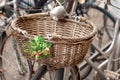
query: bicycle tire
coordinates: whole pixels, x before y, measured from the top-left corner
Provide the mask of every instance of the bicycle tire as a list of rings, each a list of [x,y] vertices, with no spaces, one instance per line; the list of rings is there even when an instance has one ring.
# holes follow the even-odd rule
[[[67,75],[68,73],[63,73],[65,72],[65,68],[60,69],[58,70],[52,71],[48,71],[46,66],[44,64],[43,66],[39,66],[39,67],[31,79],[32,80],[42,80],[43,75],[45,77],[45,74],[48,72],[50,75],[50,77],[52,73],[53,76],[48,79],[49,80],[64,80],[62,79],[67,80],[80,80],[80,76],[78,70],[79,69],[75,66],[76,67],[70,67],[71,74],[72,75]],[[65,76],[67,76],[65,75],[69,76],[66,78],[63,77]],[[48,73],[47,76],[48,78]],[[47,78],[44,79],[46,79],[47,80]]]
[[[111,21],[113,23],[113,26],[114,26],[116,19],[111,14],[104,9],[96,5],[88,5],[88,6],[84,6],[85,9],[89,9],[84,12],[81,13],[81,12],[79,13],[76,8],[77,15],[79,15],[79,14],[87,14],[87,17],[89,14],[88,15],[90,9],[94,9],[94,11],[93,11],[93,16],[94,16],[94,14],[96,14],[96,17],[95,18],[99,18],[97,17],[99,15],[95,13],[95,11],[98,11],[98,13],[102,13],[103,14],[102,20],[104,21],[105,17],[107,16]],[[81,79],[85,79],[90,73],[92,70],[88,64],[89,67],[87,68],[87,71],[85,71],[85,73],[83,75],[81,75]],[[106,33],[108,35],[108,38],[111,40],[110,36],[109,36],[108,29],[106,28],[107,26],[105,26],[107,24],[103,23],[103,26],[104,26]],[[97,57],[99,57],[99,55],[95,56],[92,60],[92,61],[95,61]],[[93,20],[90,18],[90,20],[92,20],[93,21],[93,23],[96,23],[95,21],[96,21],[96,19]],[[82,66],[80,70],[86,67],[87,65],[83,67]],[[98,21],[98,23],[101,21]],[[92,53],[95,53],[92,51]],[[79,6],[77,8],[79,8]],[[106,16],[104,16],[105,14]],[[97,26],[97,24],[95,24]],[[102,34],[99,34],[102,35]],[[102,44],[100,43],[100,44]],[[81,9],[81,8],[80,8]],[[91,13],[90,13],[91,14]],[[94,18],[94,17],[93,17]],[[94,48],[93,48],[94,49]]]
[[[113,37],[113,33],[111,34],[111,32],[110,32],[111,30],[109,29],[110,27],[108,26],[112,25],[111,28],[114,28],[116,20],[114,16],[112,16],[112,14],[111,14],[107,11],[107,5],[105,5],[105,8],[103,9],[99,7],[98,7],[95,5],[92,6],[94,8],[101,10],[101,12],[102,12],[106,15],[104,15],[104,27],[105,27],[105,30],[110,40],[112,40]],[[109,22],[108,18],[111,20],[112,23],[114,24],[111,24],[109,23],[107,24],[107,22]],[[108,25],[108,24],[110,24],[110,25]],[[114,29],[113,29],[114,30]],[[113,32],[114,32],[114,31]]]
[[[103,14],[103,22],[104,20],[103,26],[105,30],[104,32],[106,33],[105,37],[103,38],[107,39],[105,38],[108,37],[108,41],[105,42],[107,43],[112,40],[112,38],[109,31],[109,27],[115,28],[114,27],[116,19],[108,12],[107,13],[106,9],[104,9],[95,5],[92,5],[92,8],[96,9],[102,12]],[[111,25],[113,26],[108,25],[107,21],[110,21],[109,24],[112,23]],[[101,48],[105,45],[103,45],[99,47],[99,46],[97,47]],[[104,35],[104,34],[105,33],[101,34]],[[100,44],[102,44],[101,41]],[[105,44],[104,42],[103,44]],[[113,30],[113,32],[114,32],[114,31]],[[104,41],[104,40],[103,39],[103,41]],[[107,35],[107,36],[106,36],[106,35]]]
[[[0,31],[0,45],[2,45],[3,41],[7,35],[6,35],[5,31]]]
[[[0,57],[0,62],[1,66],[0,67],[2,70],[2,75],[3,73],[2,78],[4,80],[19,80],[24,79],[25,80],[29,80],[29,72],[28,68],[29,70],[27,62],[25,59],[24,57],[24,59],[22,58],[23,64],[18,64],[20,65],[18,66],[22,65],[21,66],[24,64],[25,67],[27,68],[27,72],[24,73],[23,71],[23,73],[19,70],[17,64],[19,63],[15,61],[16,57],[16,56],[13,55],[17,53],[13,50],[12,45],[8,45],[13,43],[11,43],[11,39],[14,39],[11,37],[11,33],[10,35],[5,37],[3,41],[1,46],[0,47],[0,54],[1,52]],[[22,56],[21,54],[20,57],[22,57]],[[25,70],[26,72],[26,69],[24,69]],[[19,59],[20,61],[20,58]]]

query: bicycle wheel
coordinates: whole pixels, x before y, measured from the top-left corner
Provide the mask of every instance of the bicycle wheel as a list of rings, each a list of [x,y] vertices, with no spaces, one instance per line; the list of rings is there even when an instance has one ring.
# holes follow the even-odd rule
[[[95,43],[98,42],[98,46],[100,49],[104,47],[105,45],[106,47],[106,43],[107,44],[113,39],[114,29],[115,21],[116,21],[114,17],[104,9],[102,12],[105,12],[102,17],[103,19],[103,23],[102,28],[98,30],[98,41],[93,42]],[[98,60],[97,64],[98,62],[98,65],[102,63],[102,61],[103,63],[105,59],[101,60],[103,59],[100,57],[98,57],[102,59],[100,60]],[[97,76],[96,79],[98,80],[102,80],[101,76],[100,78],[99,75],[100,74],[95,75]],[[101,9],[99,7],[93,6],[93,8],[98,8]],[[102,66],[104,67],[100,70],[104,70],[105,68],[105,66]],[[98,21],[98,23],[96,24],[98,24],[102,21]]]
[[[39,66],[39,67],[36,71],[31,80],[80,80],[80,77],[77,67],[68,67],[63,69],[63,68],[58,70],[52,71],[48,71],[46,66],[44,64],[43,66]]]
[[[112,39],[111,39],[110,35],[114,35],[113,34],[109,34],[111,33],[115,33],[114,32],[115,18],[108,12],[104,9],[96,5],[91,5],[91,4],[89,5],[86,4],[82,5],[78,5],[77,9],[76,10],[77,14],[80,15],[84,16],[88,18],[96,25],[97,29],[97,31],[98,31],[96,36],[93,41],[93,43],[97,45],[98,48],[103,49],[101,48],[105,47],[105,45],[107,50],[108,46],[106,46]],[[89,67],[86,69],[88,70],[83,72],[82,70],[86,67],[85,65],[87,65],[87,62],[86,64],[85,63],[83,67],[83,64],[81,68],[80,66],[81,78],[83,79],[87,77],[90,73],[91,71],[90,72],[91,68]],[[99,60],[97,61],[100,62],[100,60],[103,58],[98,56],[100,56],[100,54],[97,54],[96,56],[92,58],[92,62],[93,61]],[[88,54],[90,56],[94,55],[94,54],[96,51],[97,50],[93,47],[92,46],[92,51],[89,52],[93,54]],[[112,28],[111,32],[109,29],[111,29]],[[99,64],[98,62],[96,65]],[[98,57],[100,58],[98,60]],[[110,31],[110,33],[109,32],[107,31]]]
[[[88,13],[89,15],[90,13],[90,18],[96,26],[98,28],[98,32],[97,37],[95,38],[96,41],[94,42],[98,42],[98,43],[99,47],[102,47],[106,45],[104,44],[107,44],[111,39],[111,37],[109,35],[113,36],[114,31],[115,19],[113,16],[104,9],[101,8],[95,5],[92,5],[92,11],[89,11],[91,10],[90,8]],[[97,38],[98,38],[98,41],[97,40],[96,38]],[[108,30],[109,32],[110,33],[107,32]],[[111,33],[113,34],[110,34]]]
[[[4,39],[3,44],[0,49],[1,49],[0,59],[1,67],[0,65],[1,69],[2,77],[1,75],[2,79],[3,80],[22,80],[20,79],[25,80],[29,80],[29,70],[27,62],[25,58],[20,54],[18,48],[17,50],[17,46],[15,42],[12,42],[15,40],[10,36],[8,36]]]
[[[120,56],[119,52],[120,50],[118,49],[120,45],[119,40],[120,40],[119,29],[119,20],[117,20],[115,26],[115,34],[113,39],[113,43],[115,43],[110,45],[114,48],[111,48],[111,52],[109,52],[109,57],[100,64],[99,67],[103,72],[104,70],[104,74],[105,73],[107,78],[110,80],[119,80],[120,79],[119,72],[119,64],[120,66],[119,60]],[[99,73],[98,72],[95,76],[95,79],[100,80],[102,80],[102,77],[99,77]],[[114,75],[116,76],[111,76]]]

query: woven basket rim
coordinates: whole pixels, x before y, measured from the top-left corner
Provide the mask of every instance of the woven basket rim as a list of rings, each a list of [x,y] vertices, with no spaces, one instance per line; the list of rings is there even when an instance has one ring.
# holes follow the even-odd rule
[[[61,36],[60,38],[64,40],[75,41],[82,41],[87,40],[93,37],[96,33],[97,32],[96,27],[92,22],[93,21],[91,21],[87,19],[87,21],[93,28],[92,32],[89,34],[83,37],[69,37]],[[17,32],[19,32],[15,30],[17,29],[14,29],[18,27],[15,26],[17,21],[18,20],[22,18],[36,16],[40,16],[38,15],[42,16],[40,15],[45,16],[49,16],[49,13],[47,12],[45,13],[39,13],[31,14],[23,16],[19,16],[16,20],[15,18],[11,23],[11,26],[13,30]],[[66,19],[64,20],[69,21],[77,24],[81,24],[81,23],[70,19]],[[84,25],[83,23],[82,25]],[[52,19],[52,18],[51,17],[51,19]]]

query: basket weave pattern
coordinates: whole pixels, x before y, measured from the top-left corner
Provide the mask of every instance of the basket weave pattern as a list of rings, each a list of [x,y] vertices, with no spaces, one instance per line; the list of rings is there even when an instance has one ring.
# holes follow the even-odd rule
[[[47,34],[56,34],[60,36],[58,39],[58,37],[48,40],[50,39],[46,40],[49,41],[53,44],[50,50],[51,55],[52,55],[51,57],[47,59],[41,60],[41,62],[54,69],[57,69],[62,68],[68,66],[73,66],[81,62],[86,54],[93,38],[95,34],[95,27],[88,24],[89,23],[81,22],[77,23],[73,21],[69,20],[65,20],[57,21],[52,20],[50,16],[47,14],[34,14],[29,16],[19,17],[17,20],[13,21],[13,22],[12,26],[15,27],[19,28],[28,32],[28,34],[33,35],[39,35],[45,37],[46,37]],[[22,43],[30,41],[28,40],[30,39],[23,36],[25,35],[22,35],[16,32],[14,32],[14,36],[17,40],[23,54],[24,56],[25,54],[22,48]]]

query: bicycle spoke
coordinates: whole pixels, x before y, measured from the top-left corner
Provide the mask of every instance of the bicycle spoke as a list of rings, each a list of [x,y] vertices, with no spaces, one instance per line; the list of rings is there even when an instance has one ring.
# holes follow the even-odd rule
[[[6,69],[4,69],[4,71],[7,71],[8,67],[10,67],[10,64],[12,66],[13,69],[16,68],[12,65],[12,63],[9,62],[9,60],[8,60],[1,55],[0,56],[4,60],[8,63],[8,67]],[[5,67],[4,67],[5,68]]]

